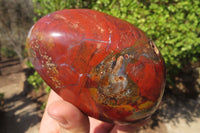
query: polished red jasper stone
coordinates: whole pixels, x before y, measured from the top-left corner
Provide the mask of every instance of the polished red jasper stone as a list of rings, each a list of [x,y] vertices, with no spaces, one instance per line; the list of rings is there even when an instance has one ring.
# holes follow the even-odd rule
[[[129,23],[125,21],[97,11],[85,9],[70,9],[55,12],[41,18],[31,29],[27,38],[27,47],[30,58],[35,68],[40,75],[49,86],[66,101],[70,102],[76,106],[86,114],[95,118],[109,122],[130,123],[136,122],[138,120],[144,119],[154,113],[160,102],[164,91],[165,81],[165,68],[164,61],[161,55],[153,41],[149,39],[143,31]]]

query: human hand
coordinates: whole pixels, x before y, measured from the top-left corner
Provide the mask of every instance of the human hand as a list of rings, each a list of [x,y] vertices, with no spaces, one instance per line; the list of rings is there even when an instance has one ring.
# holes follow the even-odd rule
[[[120,125],[103,122],[99,120],[89,117],[84,114],[76,107],[70,103],[65,101],[58,95],[53,91],[51,91],[49,97],[45,111],[41,122],[40,133],[134,133],[137,129],[139,127],[145,124],[148,120],[145,120],[139,123],[132,125]]]

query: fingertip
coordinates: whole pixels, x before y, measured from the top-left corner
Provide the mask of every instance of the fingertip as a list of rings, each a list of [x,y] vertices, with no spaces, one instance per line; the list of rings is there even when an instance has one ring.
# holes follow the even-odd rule
[[[94,118],[90,117],[89,120],[91,124],[90,127],[90,133],[109,133],[112,129],[114,125],[113,123],[109,123],[98,120]]]
[[[149,122],[151,117],[148,117],[144,119],[137,122],[133,124],[127,125],[117,125],[114,127],[110,133],[135,133],[139,129],[145,125]]]
[[[53,102],[48,106],[47,111],[48,115],[53,119],[55,120],[61,125],[65,126],[66,129],[68,125],[68,122],[66,118],[64,118],[69,116],[64,116],[69,113],[67,112],[62,112],[64,111],[62,105],[63,104],[59,101],[55,101],[57,102]]]
[[[79,109],[70,103],[63,101],[54,101],[56,102],[52,102],[48,107],[47,111],[50,117],[57,121],[61,127],[67,130],[71,130],[73,132],[71,133],[76,132],[85,133],[89,132],[89,121],[87,116],[82,113]]]

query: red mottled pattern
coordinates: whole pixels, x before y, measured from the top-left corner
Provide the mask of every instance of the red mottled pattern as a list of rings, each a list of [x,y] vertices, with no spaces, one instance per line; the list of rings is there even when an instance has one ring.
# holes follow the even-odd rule
[[[164,87],[162,83],[163,83],[165,79],[159,77],[163,77],[164,69],[162,68],[165,66],[161,65],[159,65],[164,63],[162,62],[159,64],[154,64],[151,60],[147,60],[145,57],[141,57],[140,61],[134,64],[129,64],[127,68],[127,70],[128,74],[135,83],[137,83],[137,84],[140,89],[141,96],[145,97],[153,101],[156,101],[160,96],[162,89],[159,89]]]
[[[149,116],[156,110],[161,100],[164,91],[165,79],[165,70],[164,61],[160,53],[152,40],[150,40],[142,30],[125,21],[97,11],[85,9],[69,9],[55,12],[47,15],[40,19],[30,30],[27,39],[27,47],[30,58],[35,68],[40,75],[49,86],[65,100],[70,102],[76,106],[88,115],[98,119],[110,122],[130,123]]]

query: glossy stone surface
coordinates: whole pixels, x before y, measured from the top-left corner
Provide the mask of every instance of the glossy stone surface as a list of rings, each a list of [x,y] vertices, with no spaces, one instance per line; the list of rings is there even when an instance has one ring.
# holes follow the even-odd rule
[[[65,100],[70,102],[76,106],[88,115],[98,119],[103,120],[108,122],[131,123],[149,116],[154,113],[158,106],[164,93],[165,79],[165,70],[164,61],[154,42],[147,37],[143,31],[127,22],[100,12],[84,9],[72,9],[54,12],[40,19],[31,29],[27,38],[27,47],[30,58],[35,68],[40,75],[49,86]]]

